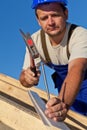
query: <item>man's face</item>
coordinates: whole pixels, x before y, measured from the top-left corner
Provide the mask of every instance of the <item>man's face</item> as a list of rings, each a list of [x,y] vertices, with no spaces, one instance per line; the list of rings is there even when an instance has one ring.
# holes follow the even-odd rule
[[[48,3],[50,4],[46,4],[38,6],[37,10],[36,11],[37,15],[37,19],[39,24],[48,35],[53,36],[59,35],[65,28],[66,22],[68,16],[68,12],[66,8],[66,10],[63,10],[63,9],[59,3]]]

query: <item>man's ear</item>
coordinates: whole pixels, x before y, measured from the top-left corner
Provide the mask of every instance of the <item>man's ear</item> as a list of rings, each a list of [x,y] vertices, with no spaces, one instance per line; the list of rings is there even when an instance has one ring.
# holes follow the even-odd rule
[[[68,17],[68,9],[66,9],[64,15],[65,13],[65,18],[67,21]]]

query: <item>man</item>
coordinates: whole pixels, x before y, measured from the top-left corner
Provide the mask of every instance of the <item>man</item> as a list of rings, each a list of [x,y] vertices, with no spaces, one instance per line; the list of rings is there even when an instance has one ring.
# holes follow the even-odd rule
[[[32,8],[35,9],[37,20],[43,31],[40,30],[33,34],[32,37],[36,46],[37,49],[43,60],[47,65],[55,70],[55,72],[52,76],[55,84],[55,87],[58,88],[59,93],[57,97],[52,98],[48,101],[46,105],[46,109],[45,113],[47,117],[51,118],[56,121],[62,121],[66,118],[67,112],[69,108],[75,111],[84,115],[87,115],[87,63],[87,30],[82,27],[73,25],[73,27],[71,24],[67,22],[68,16],[67,2],[66,0],[33,0],[33,3]],[[26,87],[30,87],[39,82],[40,73],[37,68],[37,77],[35,77],[35,74],[31,71],[30,58],[28,50],[26,50],[25,60],[24,63],[23,70],[21,73],[20,78],[20,82]],[[44,45],[46,44],[45,51],[44,49]],[[45,39],[43,44],[43,39]]]

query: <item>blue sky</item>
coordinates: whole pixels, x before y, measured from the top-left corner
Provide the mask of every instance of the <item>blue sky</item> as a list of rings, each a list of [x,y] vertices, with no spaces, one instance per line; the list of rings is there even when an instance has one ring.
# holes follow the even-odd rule
[[[34,10],[31,9],[32,0],[0,0],[0,73],[2,73],[17,79],[19,79],[19,76],[22,69],[23,62],[25,51],[25,44],[20,34],[19,30],[20,28],[24,30],[24,32],[30,32],[30,34],[31,34],[39,29],[39,27],[35,17]],[[69,22],[72,22],[87,28],[87,14],[86,16],[87,8],[87,0],[69,0],[68,4],[69,14]],[[49,69],[46,68],[47,77],[49,85],[52,89],[50,91],[54,93],[55,93],[55,90],[53,89],[54,85],[51,80],[50,76],[53,71]],[[43,88],[44,88],[43,77],[41,77],[38,87]]]

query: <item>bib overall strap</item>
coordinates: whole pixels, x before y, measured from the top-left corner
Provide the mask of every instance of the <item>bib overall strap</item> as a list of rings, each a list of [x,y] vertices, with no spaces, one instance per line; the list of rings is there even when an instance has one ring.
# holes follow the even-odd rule
[[[40,33],[42,34],[40,34],[41,36],[42,47],[46,60],[47,63],[50,63],[51,61],[50,56],[49,56],[46,44],[45,34],[43,30],[42,29]]]
[[[78,25],[72,24],[71,25],[70,29],[68,33],[68,37],[66,49],[68,60],[70,56],[69,47],[69,41],[72,34],[74,30],[77,26]]]
[[[41,33],[40,31],[42,45],[43,50],[47,63],[51,63],[51,60],[49,54],[47,50],[46,42],[45,35],[44,31],[41,29]],[[72,24],[71,25],[68,35],[67,45],[66,49],[68,60],[70,55],[69,50],[69,42],[71,35],[73,31],[77,26],[78,25]]]

